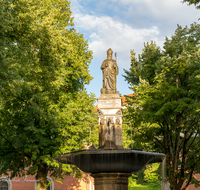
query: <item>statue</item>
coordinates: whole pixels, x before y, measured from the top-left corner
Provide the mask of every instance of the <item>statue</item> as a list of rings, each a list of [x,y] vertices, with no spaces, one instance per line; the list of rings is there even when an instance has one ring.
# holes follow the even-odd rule
[[[116,76],[118,75],[119,69],[117,65],[116,60],[112,59],[112,54],[113,52],[111,48],[110,47],[107,51],[107,59],[104,60],[101,66],[101,70],[103,71],[103,88],[101,89],[101,93],[104,94],[115,94],[116,92]]]

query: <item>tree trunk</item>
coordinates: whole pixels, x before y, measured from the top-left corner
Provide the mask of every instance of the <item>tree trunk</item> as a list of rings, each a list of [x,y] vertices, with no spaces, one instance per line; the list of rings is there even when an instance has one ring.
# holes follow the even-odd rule
[[[35,177],[37,181],[37,190],[46,190],[46,184],[47,178],[48,168],[47,164],[41,163],[38,167],[38,169],[36,177]]]

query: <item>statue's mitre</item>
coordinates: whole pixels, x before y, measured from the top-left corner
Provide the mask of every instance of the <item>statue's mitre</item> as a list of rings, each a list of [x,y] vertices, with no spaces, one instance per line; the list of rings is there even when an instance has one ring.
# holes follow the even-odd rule
[[[112,56],[113,52],[111,48],[110,47],[107,51],[107,54],[111,54]]]

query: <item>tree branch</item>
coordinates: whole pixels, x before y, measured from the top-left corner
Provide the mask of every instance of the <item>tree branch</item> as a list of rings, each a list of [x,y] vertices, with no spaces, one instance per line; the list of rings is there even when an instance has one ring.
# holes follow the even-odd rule
[[[187,182],[187,183],[183,189],[186,189],[190,184],[192,177],[195,167],[195,164],[193,164],[191,172],[189,173],[188,173],[187,177],[189,174],[189,178]]]
[[[19,155],[23,155],[29,158],[31,158],[29,155],[25,154],[23,154],[16,149],[10,142],[10,141],[1,134],[0,135],[0,136],[4,138],[10,145],[10,146],[14,148],[15,152],[21,154]]]
[[[196,138],[199,133],[199,130],[198,130],[195,135],[195,136],[189,146],[187,150],[186,149],[186,153],[189,151],[194,142]],[[193,134],[194,133],[189,134],[192,136]]]
[[[164,149],[164,147],[160,141],[156,138],[155,137],[153,138],[157,141],[155,142],[156,141],[153,141],[155,145],[157,145],[161,147],[161,149]],[[151,139],[147,134],[142,132],[138,129],[137,129],[139,133],[143,134],[144,135],[150,140],[152,141],[152,137]],[[157,142],[158,142],[158,144],[156,143]]]

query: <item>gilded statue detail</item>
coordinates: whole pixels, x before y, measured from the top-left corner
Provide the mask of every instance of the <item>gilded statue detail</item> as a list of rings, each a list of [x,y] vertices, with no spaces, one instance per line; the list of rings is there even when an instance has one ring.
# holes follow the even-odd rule
[[[103,88],[101,89],[101,93],[104,94],[115,94],[116,92],[116,76],[118,75],[119,69],[117,65],[116,60],[112,59],[112,56],[113,52],[111,48],[110,47],[107,51],[107,59],[104,60],[101,66],[101,69],[103,73]]]

